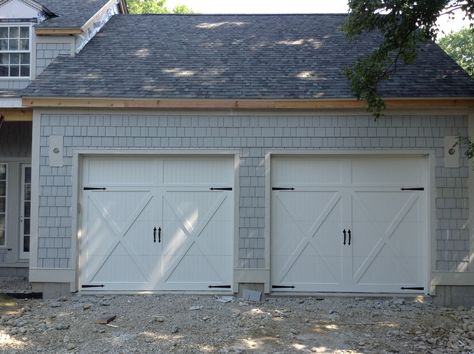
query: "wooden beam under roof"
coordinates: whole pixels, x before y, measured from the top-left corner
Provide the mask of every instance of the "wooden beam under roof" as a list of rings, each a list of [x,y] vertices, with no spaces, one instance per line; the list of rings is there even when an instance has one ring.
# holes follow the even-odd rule
[[[303,100],[258,99],[151,99],[129,98],[73,98],[23,97],[23,105],[29,107],[52,107],[75,108],[131,108],[162,109],[242,109],[265,110],[289,110],[348,109],[366,109],[368,104],[364,101],[359,101],[355,99],[325,99]],[[385,103],[387,109],[423,109],[446,108],[465,108],[470,109],[474,108],[474,98],[420,98],[406,99],[386,98]]]
[[[33,117],[32,109],[28,108],[12,109],[8,109],[0,108],[0,116],[3,116],[4,120],[2,121],[7,122],[15,122],[32,121],[32,115]]]

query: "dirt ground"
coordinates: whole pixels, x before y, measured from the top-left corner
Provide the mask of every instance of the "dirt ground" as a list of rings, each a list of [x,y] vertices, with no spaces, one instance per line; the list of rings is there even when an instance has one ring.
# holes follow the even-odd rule
[[[430,303],[429,299],[421,298],[287,297],[268,297],[261,303],[246,302],[234,296],[229,303],[230,298],[212,296],[170,295],[73,296],[54,300],[15,300],[15,307],[8,299],[10,311],[0,315],[0,352],[17,353],[41,352],[46,353],[149,353],[160,352],[193,353],[197,352],[242,353],[250,352],[267,353],[302,353],[306,352],[327,353],[474,353],[474,309],[459,308],[455,309],[437,308]],[[96,320],[104,320],[111,315],[117,315],[109,324],[97,324]]]

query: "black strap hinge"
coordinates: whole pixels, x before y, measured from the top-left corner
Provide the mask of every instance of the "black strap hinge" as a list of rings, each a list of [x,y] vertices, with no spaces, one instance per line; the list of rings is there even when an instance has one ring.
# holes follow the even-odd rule
[[[213,191],[232,191],[232,187],[227,187],[219,188],[211,187],[210,190]]]
[[[82,288],[102,288],[105,286],[102,284],[98,285],[82,285]]]
[[[296,189],[292,187],[287,188],[283,187],[273,187],[272,190],[275,191],[292,191]]]
[[[412,188],[401,188],[401,191],[424,191],[424,188],[422,187],[416,187]]]
[[[208,288],[221,288],[230,289],[231,287],[231,285],[209,285]]]
[[[401,290],[424,290],[424,287],[401,287]]]
[[[86,191],[102,190],[106,190],[106,187],[84,187],[83,190]]]
[[[277,285],[272,285],[272,288],[275,289],[282,289],[289,288],[293,289],[296,287],[292,285],[291,286]]]

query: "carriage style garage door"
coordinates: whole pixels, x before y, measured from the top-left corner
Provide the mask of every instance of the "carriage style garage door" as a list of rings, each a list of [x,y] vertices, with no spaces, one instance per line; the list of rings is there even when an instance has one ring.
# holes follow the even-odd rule
[[[82,177],[79,243],[79,288],[93,290],[231,290],[233,263],[234,206],[233,201],[234,166],[232,157],[109,157],[85,157],[82,167]]]
[[[428,245],[426,241],[426,160],[422,157],[295,157],[284,156],[272,158],[271,268],[272,291],[373,292],[423,292],[426,276],[426,253]]]

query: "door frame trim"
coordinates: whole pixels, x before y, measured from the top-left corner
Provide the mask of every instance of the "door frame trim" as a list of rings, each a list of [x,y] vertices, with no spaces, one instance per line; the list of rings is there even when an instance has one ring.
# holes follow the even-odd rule
[[[434,237],[436,228],[436,214],[435,201],[434,197],[436,157],[434,149],[391,149],[369,150],[317,149],[312,150],[304,149],[299,150],[295,149],[269,149],[265,151],[265,225],[264,229],[265,247],[265,269],[271,269],[271,161],[274,156],[313,156],[317,157],[332,156],[398,156],[402,157],[423,156],[426,162],[425,170],[426,172],[426,233],[424,236],[424,248],[423,255],[425,258],[425,268],[424,293],[429,294],[431,289],[432,275],[431,270],[436,263],[436,238]],[[270,271],[266,280],[271,290],[271,278]]]
[[[82,149],[73,149],[72,166],[72,223],[73,241],[71,245],[72,274],[74,274],[74,279],[71,279],[71,287],[72,291],[79,291],[79,251],[78,236],[81,220],[78,213],[81,194],[82,177],[81,176],[83,160],[88,157],[107,156],[123,157],[130,156],[168,157],[171,156],[203,156],[207,157],[218,156],[226,156],[233,157],[234,167],[234,180],[233,184],[234,200],[234,216],[233,255],[233,278],[231,282],[232,286],[232,291],[237,291],[234,284],[235,275],[238,262],[239,211],[239,186],[240,150],[236,149],[224,149],[220,150],[202,149],[196,149],[192,150],[188,149],[96,149],[92,150]]]

